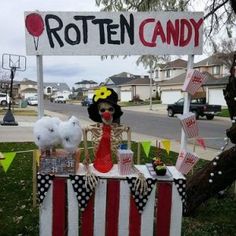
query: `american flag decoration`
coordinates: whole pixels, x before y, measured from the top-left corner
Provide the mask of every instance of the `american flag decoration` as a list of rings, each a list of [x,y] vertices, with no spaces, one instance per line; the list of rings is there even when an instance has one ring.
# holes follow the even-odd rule
[[[189,138],[193,138],[198,136],[199,132],[198,124],[196,118],[195,114],[191,112],[180,115],[178,115],[178,117],[180,120],[182,126],[187,137]]]
[[[206,75],[205,75],[198,71],[193,69],[189,69],[187,72],[185,81],[183,85],[182,90],[187,92],[192,95],[194,95],[201,86],[206,79]]]
[[[91,236],[95,235],[104,236],[132,236],[147,235],[176,236],[181,235],[182,209],[182,200],[175,184],[174,179],[185,178],[172,166],[167,168],[171,176],[164,180],[163,178],[154,180],[156,183],[154,184],[142,213],[140,213],[130,190],[130,187],[125,176],[118,175],[118,168],[115,164],[110,173],[100,174],[95,173],[99,178],[94,194],[92,194],[84,211],[81,211],[77,198],[77,194],[74,191],[71,181],[68,177],[55,177],[51,187],[48,192],[48,196],[40,207],[40,236],[48,235],[59,236],[65,235],[72,236]],[[141,166],[136,166],[145,176],[146,179],[153,179],[145,165]],[[76,173],[82,175],[84,173]],[[137,176],[134,173],[133,177]]]

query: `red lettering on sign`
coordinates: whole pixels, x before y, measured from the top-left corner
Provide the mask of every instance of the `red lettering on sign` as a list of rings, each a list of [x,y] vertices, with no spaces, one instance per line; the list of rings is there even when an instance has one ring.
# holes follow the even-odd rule
[[[167,44],[170,44],[171,42],[171,38],[175,46],[179,45],[178,44],[179,34],[179,20],[175,20],[175,25],[173,25],[173,24],[169,19],[167,22]]]
[[[194,41],[194,45],[196,48],[199,44],[199,29],[203,22],[203,21],[202,17],[197,23],[194,19],[190,19],[191,24],[192,23],[194,30],[195,34]]]
[[[191,25],[188,20],[184,19],[181,19],[180,34],[180,46],[182,47],[186,46],[190,42],[192,34],[192,29]]]
[[[153,47],[157,46],[156,45],[155,43],[146,41],[144,37],[144,28],[146,25],[146,24],[150,23],[155,22],[155,19],[153,18],[149,18],[143,21],[142,22],[139,27],[139,36],[141,41],[144,46]]]
[[[164,44],[166,42],[166,38],[161,24],[159,20],[156,24],[153,35],[152,39],[152,43],[156,45],[157,38],[159,35],[161,39]]]
[[[186,47],[192,40],[194,48],[195,47],[199,46],[200,28],[203,22],[202,18],[197,21],[193,19],[176,19],[173,23],[170,19],[164,24],[160,21],[153,18],[148,18],[141,22],[139,29],[139,37],[141,42],[144,46],[151,47],[157,47],[157,41],[159,36],[163,44],[165,43],[169,45],[172,44],[175,46]],[[146,40],[145,35],[146,31],[148,27],[150,33],[150,27],[153,27],[152,36],[151,40]]]

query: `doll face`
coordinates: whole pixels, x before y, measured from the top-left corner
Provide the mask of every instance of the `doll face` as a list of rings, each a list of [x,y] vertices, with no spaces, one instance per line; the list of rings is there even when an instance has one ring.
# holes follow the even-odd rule
[[[101,117],[103,123],[109,125],[112,123],[113,119],[113,114],[115,113],[115,109],[114,108],[111,104],[105,102],[103,103],[104,102],[100,103],[99,102],[98,107],[99,113]]]

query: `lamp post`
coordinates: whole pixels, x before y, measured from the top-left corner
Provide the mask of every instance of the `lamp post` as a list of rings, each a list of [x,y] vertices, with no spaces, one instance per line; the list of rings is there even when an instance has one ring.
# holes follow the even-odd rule
[[[153,90],[152,86],[153,82],[153,72],[154,72],[151,68],[149,72],[150,74],[150,105],[149,110],[152,110],[152,91],[153,93],[152,89]]]

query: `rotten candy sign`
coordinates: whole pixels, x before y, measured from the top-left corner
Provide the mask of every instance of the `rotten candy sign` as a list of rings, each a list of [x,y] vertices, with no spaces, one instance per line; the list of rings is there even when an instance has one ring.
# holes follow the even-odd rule
[[[121,55],[172,54],[176,55],[185,54],[202,54],[203,12],[106,12],[25,12],[26,51],[28,55]]]

